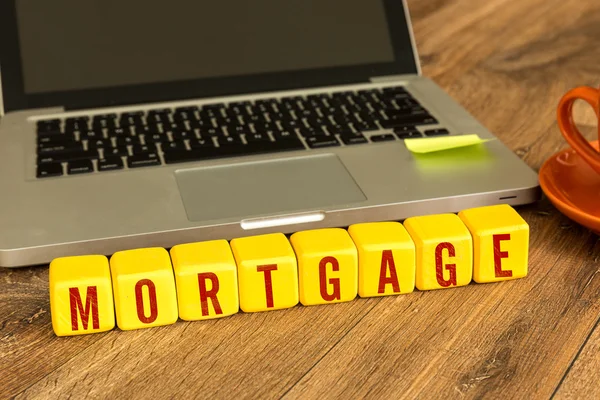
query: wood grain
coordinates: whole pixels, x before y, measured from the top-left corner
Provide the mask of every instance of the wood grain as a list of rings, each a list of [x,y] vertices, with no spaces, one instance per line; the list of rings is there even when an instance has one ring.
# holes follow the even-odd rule
[[[531,226],[530,275],[526,279],[386,298],[358,299],[349,303],[253,314],[241,313],[226,319],[203,322],[180,322],[167,327],[57,339],[51,331],[46,266],[0,272],[0,397],[34,398],[75,397],[113,398],[233,397],[248,398],[550,398],[598,398],[600,332],[597,328],[600,312],[600,245],[596,236],[562,216],[545,200],[518,209]],[[555,124],[555,108],[563,92],[578,85],[600,85],[600,2],[573,0],[413,0],[409,3],[424,73],[435,80],[534,169],[538,169],[546,158],[566,145]],[[576,118],[590,138],[595,136],[595,115],[585,106],[577,105]]]

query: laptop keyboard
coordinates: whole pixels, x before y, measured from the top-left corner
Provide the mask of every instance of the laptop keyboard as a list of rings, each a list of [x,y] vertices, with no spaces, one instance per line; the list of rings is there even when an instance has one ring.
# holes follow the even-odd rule
[[[101,172],[247,155],[354,145],[418,137],[449,134],[444,128],[417,130],[418,126],[437,124],[437,120],[402,87],[338,92],[303,96],[299,96],[153,110],[37,121],[37,178]]]

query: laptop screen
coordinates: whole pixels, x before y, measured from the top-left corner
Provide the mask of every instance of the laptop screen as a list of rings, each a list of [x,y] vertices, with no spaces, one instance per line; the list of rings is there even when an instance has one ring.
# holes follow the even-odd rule
[[[371,0],[128,0],[55,0],[51,1],[21,0],[16,4],[25,93],[37,93],[232,76],[389,62],[394,59],[383,2]]]
[[[168,101],[368,82],[371,77],[419,73],[403,0],[83,0],[1,0],[0,5],[0,58],[4,111],[59,106],[68,110],[95,107]]]

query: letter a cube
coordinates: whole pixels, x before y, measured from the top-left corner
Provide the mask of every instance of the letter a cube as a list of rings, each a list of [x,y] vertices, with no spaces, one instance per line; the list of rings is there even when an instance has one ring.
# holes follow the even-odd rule
[[[416,247],[416,287],[420,290],[429,290],[468,285],[472,281],[473,259],[473,247],[471,234],[459,217],[454,214],[439,214],[424,216],[412,217],[405,220],[404,225],[415,243]]]
[[[297,232],[292,235],[290,240],[298,258],[300,302],[305,306],[350,301],[356,297],[358,284],[358,255],[356,247],[346,230],[337,228],[330,228]]]
[[[184,320],[201,320],[228,316],[238,312],[239,306],[237,268],[229,243],[225,240],[210,241],[178,245],[173,247],[170,251],[176,282],[179,311],[179,317]]]
[[[169,253],[163,248],[144,248],[117,252],[110,258],[110,266],[113,284],[117,324],[121,330],[128,330],[172,324],[176,322],[178,317],[178,312],[175,281]]]
[[[479,283],[492,282],[514,279],[525,277],[528,272],[529,227],[525,220],[509,205],[495,205],[491,206],[470,209],[462,211],[458,214],[470,231],[474,240],[474,280]]]
[[[239,285],[240,307],[244,312],[268,311],[293,307],[298,303],[298,273],[296,257],[288,240],[283,233],[270,234],[232,239],[231,246],[238,268],[238,279]]]
[[[52,324],[54,332],[59,336],[80,335],[107,331],[113,329],[115,325],[112,287],[108,259],[104,256],[96,255],[57,258],[51,262],[49,270],[50,304]]]
[[[348,231],[358,250],[358,294],[362,297],[370,297],[409,293],[414,291],[415,283],[415,245],[408,233],[401,223],[395,222],[376,222],[351,225]]]

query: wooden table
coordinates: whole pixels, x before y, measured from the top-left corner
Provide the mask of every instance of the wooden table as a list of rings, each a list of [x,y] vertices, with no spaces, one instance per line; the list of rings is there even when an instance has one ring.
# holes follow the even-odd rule
[[[537,204],[518,208],[531,227],[530,274],[526,279],[494,284],[472,284],[466,287],[382,298],[358,299],[349,303],[252,314],[241,313],[225,319],[202,322],[180,322],[167,327],[125,332],[115,330],[107,333],[60,339],[52,333],[49,313],[48,270],[44,267],[0,271],[0,399],[12,396],[54,398],[58,396],[125,397],[168,397],[197,396],[273,398],[358,398],[474,398],[487,397],[530,398],[600,397],[600,331],[597,327],[600,313],[600,245],[596,235],[566,219],[545,199]],[[546,158],[566,146],[555,124],[555,109],[560,96],[572,86],[600,84],[600,2],[589,0],[411,0],[410,5],[424,74],[434,79],[537,171]],[[594,136],[595,118],[589,109],[577,108],[577,121],[587,126],[590,139]]]

